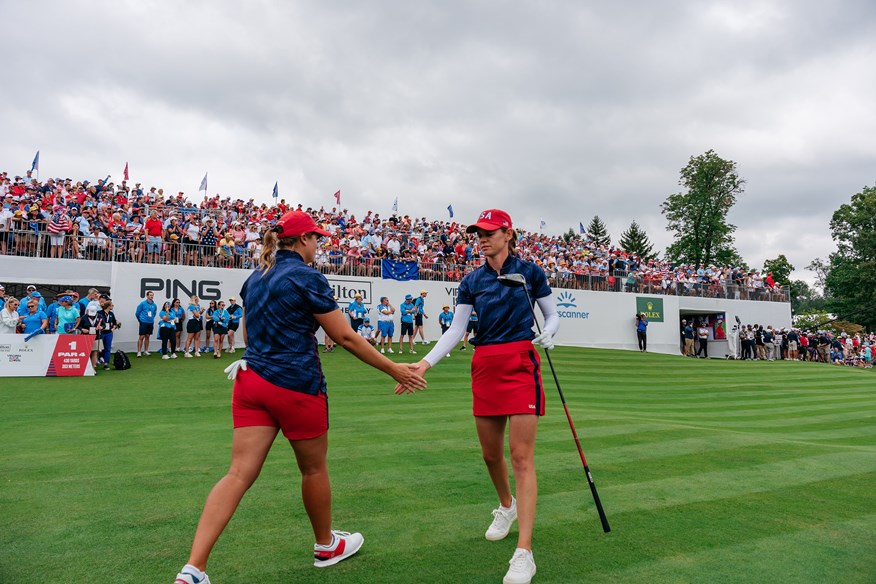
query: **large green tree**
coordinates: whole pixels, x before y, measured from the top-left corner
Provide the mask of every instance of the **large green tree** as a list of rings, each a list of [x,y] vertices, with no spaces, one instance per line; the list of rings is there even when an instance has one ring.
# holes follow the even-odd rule
[[[792,280],[789,285],[790,289],[790,297],[792,313],[795,315],[803,314],[809,311],[824,311],[825,303],[825,298],[818,293],[818,291],[803,280]]]
[[[654,257],[653,251],[653,247],[646,233],[638,224],[634,219],[629,228],[621,234],[619,241],[621,248],[627,251],[635,254],[641,259],[647,260]]]
[[[712,149],[699,156],[691,157],[689,163],[681,170],[679,184],[684,188],[683,192],[669,195],[660,207],[668,222],[668,230],[674,232],[674,241],[667,249],[667,257],[673,260],[698,265],[713,263],[740,263],[740,257],[734,248],[732,235],[737,227],[727,222],[727,214],[743,191],[744,179],[740,178],[735,162],[722,159]]]
[[[763,271],[766,273],[772,272],[775,282],[780,285],[787,286],[790,281],[790,274],[794,271],[795,267],[790,263],[784,254],[780,254],[776,259],[768,259],[764,261]]]
[[[853,195],[850,202],[841,206],[834,213],[830,222],[832,236],[837,245],[837,251],[829,257],[830,268],[825,279],[825,288],[828,299],[828,309],[845,319],[864,325],[870,330],[876,329],[876,187],[865,187],[862,191]]]
[[[598,215],[595,215],[589,224],[586,231],[590,239],[594,242],[600,245],[609,245],[611,240],[604,222],[600,219]]]

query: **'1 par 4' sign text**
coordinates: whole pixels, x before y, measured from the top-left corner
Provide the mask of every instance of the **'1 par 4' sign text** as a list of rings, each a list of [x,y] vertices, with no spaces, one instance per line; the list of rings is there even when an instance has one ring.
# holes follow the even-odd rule
[[[639,314],[644,313],[648,321],[653,322],[664,322],[663,299],[661,298],[643,297],[636,297],[636,309]]]

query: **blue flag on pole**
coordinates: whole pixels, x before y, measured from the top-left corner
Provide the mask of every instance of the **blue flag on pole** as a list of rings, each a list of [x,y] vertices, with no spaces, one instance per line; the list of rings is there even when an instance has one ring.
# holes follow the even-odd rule
[[[205,191],[206,194],[207,188],[207,179],[208,173],[205,173],[205,175],[202,180],[200,184],[199,191]]]
[[[417,280],[419,276],[418,262],[414,261],[399,261],[388,259],[382,259],[382,279],[392,279],[402,281]]]
[[[33,159],[31,171],[32,171],[36,170],[38,173],[39,169],[39,163],[40,151],[38,150],[35,155],[34,159]]]
[[[276,199],[278,198],[278,182],[275,182],[272,193],[272,197]]]
[[[448,205],[447,209],[449,213],[449,217],[452,219],[454,216],[454,214],[452,204],[451,204],[449,205]]]
[[[579,228],[580,234],[585,235],[586,233],[585,227],[584,227],[582,222],[579,222]]]

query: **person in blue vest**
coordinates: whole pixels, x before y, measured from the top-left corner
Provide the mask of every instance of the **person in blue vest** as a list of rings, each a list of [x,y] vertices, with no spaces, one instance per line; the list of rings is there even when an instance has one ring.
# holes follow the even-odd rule
[[[456,313],[450,328],[415,368],[423,374],[440,361],[463,336],[472,308],[477,309],[480,319],[478,336],[471,342],[476,346],[471,366],[472,379],[473,412],[483,458],[500,503],[485,534],[486,539],[493,541],[504,539],[515,521],[519,524],[517,544],[504,579],[505,584],[529,584],[536,571],[532,548],[532,540],[537,498],[537,484],[534,451],[538,421],[545,412],[544,393],[536,344],[547,350],[554,348],[552,339],[559,327],[559,318],[545,272],[536,264],[520,259],[516,252],[517,234],[507,213],[498,209],[490,209],[481,213],[477,222],[466,229],[470,233],[476,230],[479,246],[487,262],[463,277],[458,289]],[[517,273],[524,277],[528,294],[519,287],[506,287],[497,276]],[[544,317],[543,333],[534,334],[535,320],[528,298],[536,302]],[[506,428],[517,495],[512,494],[505,451]],[[406,389],[396,386],[396,393],[406,393]]]
[[[135,318],[139,326],[137,348],[137,355],[138,359],[141,355],[150,356],[149,343],[151,335],[154,333],[154,324],[158,314],[158,308],[154,300],[154,292],[148,291],[145,299],[139,303],[135,311]]]
[[[231,317],[226,308],[225,302],[220,300],[217,304],[217,309],[212,313],[214,342],[214,358],[220,358],[222,354],[222,350],[225,337],[228,331],[228,327]]]
[[[314,567],[326,568],[357,554],[364,541],[362,534],[337,531],[332,524],[332,494],[327,462],[329,417],[326,380],[320,362],[315,333],[320,327],[359,360],[391,376],[395,381],[412,390],[425,388],[425,380],[413,373],[407,364],[395,363],[382,356],[352,329],[334,298],[333,290],[324,276],[312,267],[320,237],[329,235],[306,212],[289,211],[266,234],[259,267],[248,277],[240,293],[244,311],[241,328],[246,349],[242,359],[225,368],[234,382],[232,398],[233,435],[231,467],[209,494],[194,538],[188,562],[177,575],[176,584],[197,584],[210,582],[205,573],[210,552],[244,496],[258,476],[279,432],[283,434],[293,449],[301,476],[301,497],[315,537],[313,551]]]
[[[56,324],[57,316],[57,312],[60,306],[60,298],[64,296],[64,294],[57,294],[54,301],[47,306],[46,312],[48,320],[48,327],[47,334],[55,334],[57,331]]]
[[[408,336],[409,344],[409,353],[416,354],[414,347],[414,316],[417,309],[411,294],[407,294],[404,301],[399,307],[401,327],[400,328],[399,353],[403,353],[403,345],[405,336]]]
[[[467,324],[466,330],[460,350],[463,351],[467,350],[467,343],[471,335],[472,339],[477,336],[479,321],[477,312],[473,308]]]
[[[363,324],[367,312],[363,302],[363,298],[361,294],[357,292],[354,296],[354,300],[348,304],[348,315],[352,329],[358,332],[358,328]]]
[[[232,296],[229,299],[229,303],[227,310],[230,316],[229,320],[227,337],[228,343],[228,353],[235,353],[235,333],[239,328],[241,319],[243,315],[243,310],[241,306],[236,303],[236,297]]]
[[[175,312],[170,301],[166,301],[163,305],[158,315],[159,333],[159,338],[161,341],[161,352],[163,360],[176,359],[176,339]]]
[[[428,344],[425,338],[424,331],[424,323],[423,318],[428,319],[429,318],[425,313],[425,300],[428,293],[426,290],[421,290],[420,295],[413,301],[417,311],[414,314],[414,338],[419,334],[422,344]]]

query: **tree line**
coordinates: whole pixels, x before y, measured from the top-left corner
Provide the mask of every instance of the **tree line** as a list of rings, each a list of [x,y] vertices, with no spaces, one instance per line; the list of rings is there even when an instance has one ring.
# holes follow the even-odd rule
[[[837,250],[825,259],[815,258],[805,268],[815,273],[816,286],[811,286],[803,280],[790,280],[794,268],[783,253],[764,262],[763,271],[772,273],[776,282],[790,287],[792,314],[799,315],[810,313],[828,314],[871,330],[876,329],[876,186],[864,188],[833,213],[829,225]],[[728,214],[744,191],[745,179],[740,176],[736,162],[722,158],[712,149],[698,156],[692,156],[680,173],[680,192],[668,195],[660,207],[674,240],[666,249],[663,258],[673,263],[700,266],[728,264],[748,269],[747,265],[736,249],[733,235],[737,227],[727,221]],[[644,229],[634,219],[618,240],[619,246],[645,260],[658,257]],[[587,236],[598,245],[611,245],[611,238],[603,221],[596,214],[586,228]],[[575,237],[571,228],[564,238]]]

